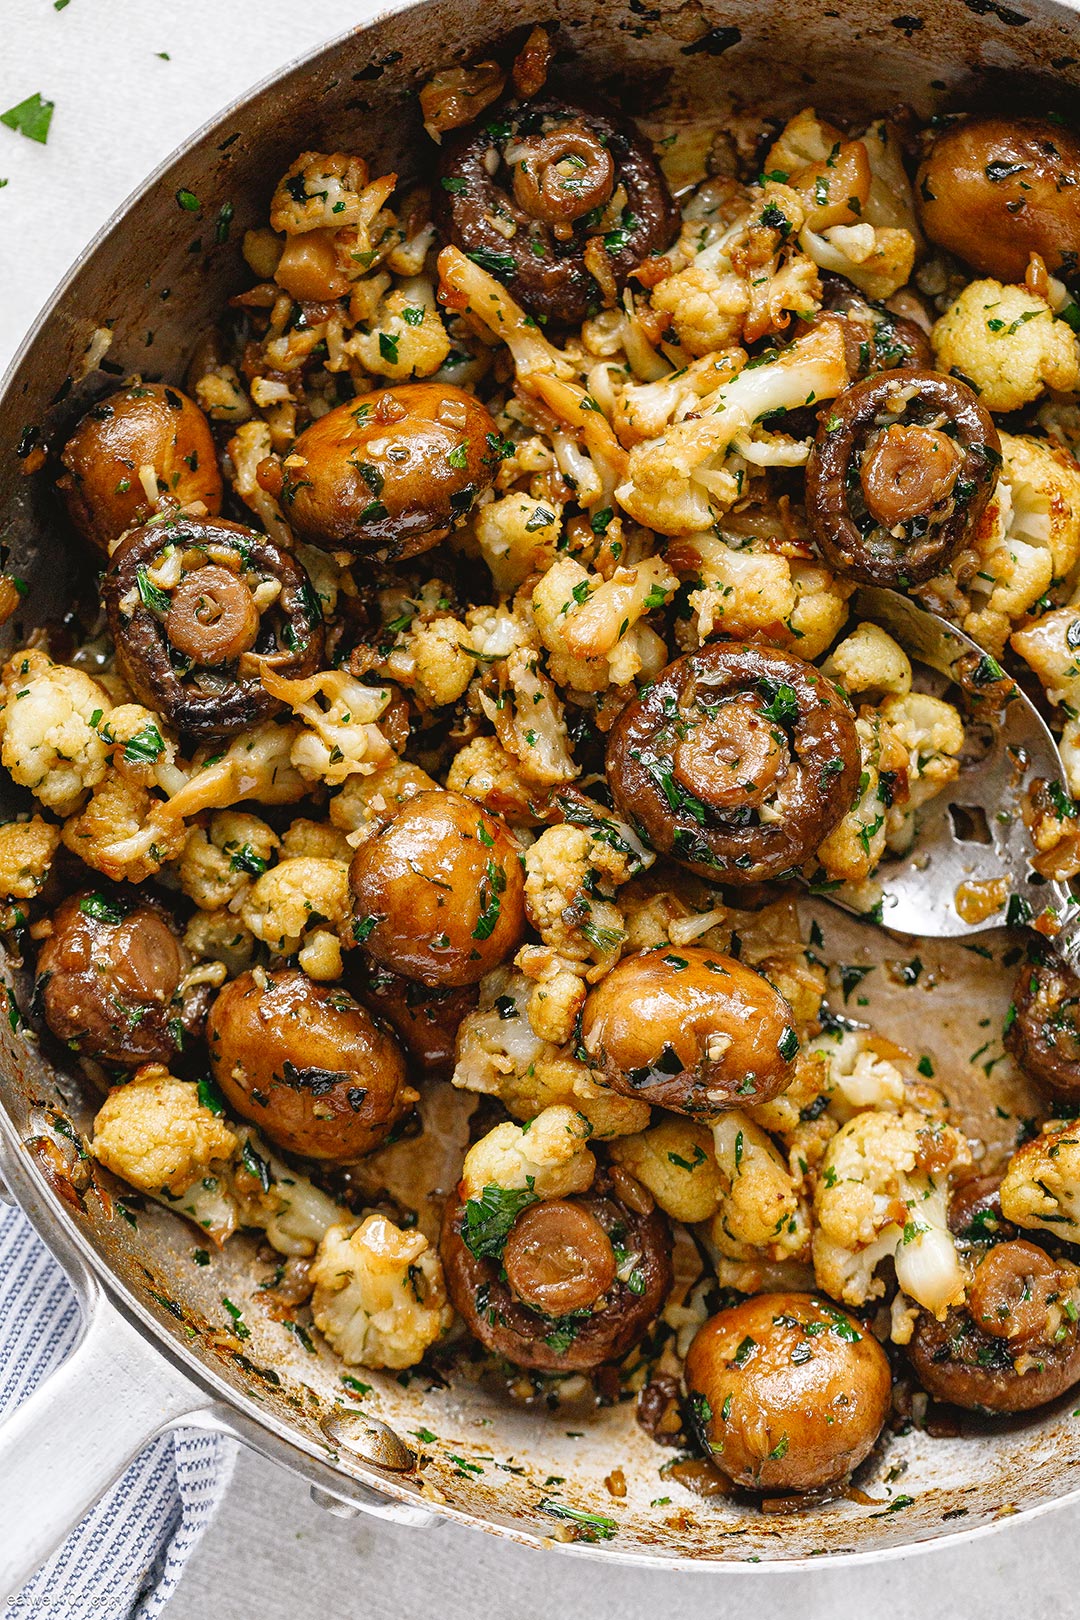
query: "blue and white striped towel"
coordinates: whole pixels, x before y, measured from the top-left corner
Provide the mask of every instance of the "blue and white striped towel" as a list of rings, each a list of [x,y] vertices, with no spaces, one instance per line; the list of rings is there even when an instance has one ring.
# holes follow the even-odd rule
[[[171,1597],[185,1564],[224,1495],[235,1463],[235,1443],[223,1437],[183,1429],[156,1439],[72,1533],[65,1544],[3,1610],[2,1620],[156,1620]],[[18,1209],[0,1207],[0,1417],[12,1409],[64,1360],[76,1341],[79,1319],[75,1295],[61,1270]]]

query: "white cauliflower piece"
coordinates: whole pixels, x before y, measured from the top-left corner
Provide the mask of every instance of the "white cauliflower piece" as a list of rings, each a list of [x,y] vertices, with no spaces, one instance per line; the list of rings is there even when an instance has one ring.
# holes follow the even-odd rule
[[[186,828],[173,806],[152,796],[148,790],[127,781],[111,770],[95,788],[82,813],[64,822],[62,842],[85,863],[114,881],[142,882],[181,854],[186,840]]]
[[[974,384],[988,410],[1006,412],[1016,410],[1039,397],[1045,388],[1068,392],[1080,385],[1080,350],[1068,324],[1056,319],[1050,305],[1023,286],[1006,286],[991,279],[971,281],[933,328],[931,338],[939,370],[957,372]]]
[[[840,275],[852,283],[870,300],[882,301],[890,297],[909,281],[914,265],[916,243],[909,229],[888,226],[876,226],[865,220],[856,224],[831,226],[819,234],[805,226],[799,235],[799,246],[817,267]]]
[[[659,438],[636,446],[630,451],[626,479],[614,492],[622,507],[638,521],[667,535],[699,534],[712,527],[718,513],[731,506],[740,494],[740,481],[722,465],[734,439],[774,412],[790,410],[834,397],[848,382],[842,334],[837,323],[827,322],[782,349],[774,359],[748,364],[733,379],[700,402],[698,419],[677,424]]]
[[[842,686],[849,696],[864,695],[878,699],[886,694],[904,696],[911,690],[912,670],[910,660],[901,646],[878,625],[862,621],[833,651],[822,666],[824,673]]]
[[[536,585],[532,599],[537,630],[549,654],[549,670],[557,684],[582,692],[604,691],[610,684],[625,685],[644,669],[651,673],[657,646],[663,663],[666,651],[658,636],[637,622],[648,612],[667,603],[680,582],[662,557],[652,556],[631,567],[618,567],[609,580],[588,571],[572,558],[560,556]]]
[[[197,909],[188,921],[184,934],[184,944],[197,960],[223,963],[229,978],[238,976],[250,966],[254,957],[255,939],[233,912],[226,909],[213,911]]]
[[[100,723],[100,733],[107,746],[109,762],[127,780],[148,788],[158,787],[167,792],[183,783],[183,776],[176,766],[177,745],[166,729],[160,715],[136,703],[122,703],[111,709],[106,719]]]
[[[82,671],[55,663],[40,650],[30,649],[15,654],[4,667],[0,687],[0,762],[17,783],[30,789],[43,805],[64,817],[75,812],[87,792],[103,780],[107,766],[107,746],[98,728],[113,706],[106,690]]]
[[[684,367],[651,381],[625,384],[611,401],[611,417],[620,442],[627,447],[660,435],[671,422],[696,413],[700,400],[731,380],[747,361],[744,349],[736,347],[719,352],[711,352]]]
[[[347,345],[368,372],[396,381],[429,377],[441,367],[450,351],[451,343],[439,313],[432,284],[421,275],[402,280],[380,300],[373,327],[369,332],[357,332]]]
[[[610,967],[620,954],[625,937],[625,921],[613,898],[615,890],[630,879],[636,869],[634,858],[585,827],[563,824],[547,828],[525,852],[525,905],[527,918],[543,942],[569,961],[591,962]]]
[[[901,850],[908,846],[914,833],[914,813],[959,776],[959,756],[964,746],[964,728],[959,712],[952,704],[928,694],[913,691],[904,695],[888,696],[878,710],[886,729],[906,752],[907,797],[904,803],[891,806],[887,814],[887,837],[891,848]]]
[[[719,1252],[730,1259],[765,1258],[775,1260],[807,1258],[811,1239],[808,1212],[797,1183],[769,1136],[743,1110],[730,1110],[713,1123],[713,1148],[719,1176],[720,1205],[709,1226],[709,1238]]]
[[[534,808],[535,786],[522,775],[519,760],[505,750],[496,737],[482,735],[473,739],[454,754],[447,777],[446,786],[471,798],[505,819],[510,825],[518,828],[534,826],[543,819],[543,812]]]
[[[1024,1228],[1044,1231],[1072,1242],[1080,1241],[1080,1133],[1075,1122],[1061,1123],[1053,1120],[1035,1137],[1021,1146],[1010,1161],[1000,1187],[1001,1209],[1006,1219]]]
[[[391,699],[389,689],[365,685],[343,669],[331,669],[301,680],[286,680],[265,669],[262,680],[270,693],[290,706],[305,726],[292,743],[289,759],[296,770],[308,783],[321,780],[331,786],[340,784],[354,773],[369,774],[388,759],[392,750],[376,723]]]
[[[901,1112],[908,1107],[907,1090],[902,1073],[889,1059],[878,1053],[868,1032],[855,1030],[841,1030],[818,1036],[808,1044],[807,1052],[819,1054],[825,1065],[824,1088],[828,1095],[828,1112],[840,1122],[845,1123],[857,1113],[867,1109]]]
[[[321,1241],[309,1273],[314,1286],[311,1308],[315,1326],[348,1365],[399,1369],[415,1365],[434,1342],[449,1328],[452,1318],[439,1257],[419,1230],[402,1231],[382,1215],[369,1215],[353,1232],[343,1226],[332,1226]]]
[[[669,317],[675,342],[694,357],[705,357],[741,341],[744,319],[750,304],[748,282],[730,268],[716,268],[705,262],[695,262],[661,282],[653,291],[651,301],[654,310]]]
[[[951,1173],[973,1161],[966,1141],[952,1126],[911,1110],[896,1114],[870,1110],[858,1113],[833,1136],[827,1147],[814,1198],[813,1259],[818,1286],[843,1304],[860,1305],[884,1294],[884,1282],[873,1274],[881,1261],[891,1255],[902,1291],[939,1317],[964,1298],[965,1278],[946,1219]]]
[[[588,1120],[571,1107],[561,1104],[549,1107],[522,1127],[509,1122],[498,1125],[471,1147],[465,1157],[459,1189],[463,1201],[480,1198],[486,1188],[493,1186],[506,1191],[529,1191],[540,1199],[561,1198],[588,1190],[596,1170],[596,1158],[585,1144],[592,1132]]]
[[[35,814],[27,821],[10,821],[0,826],[0,898],[10,901],[32,899],[40,892],[48,876],[60,839],[60,829]]]
[[[554,559],[562,529],[562,506],[559,502],[537,499],[523,491],[515,491],[479,507],[474,522],[475,535],[497,591],[506,595],[512,594],[531,573],[544,571]]]
[[[685,1118],[667,1115],[644,1133],[618,1138],[609,1149],[610,1157],[645,1186],[663,1211],[674,1219],[690,1224],[710,1220],[719,1208],[727,1185],[716,1162],[712,1134],[707,1127]]]
[[[855,722],[861,750],[862,768],[857,800],[818,849],[817,856],[830,878],[839,878],[848,883],[859,883],[873,871],[885,851],[889,802],[888,773],[904,771],[908,764],[908,753],[888,725],[883,724],[880,714],[866,707]]]
[[[242,900],[240,914],[244,925],[276,955],[289,956],[300,953],[301,964],[310,976],[320,979],[338,979],[342,970],[341,946],[350,943],[349,931],[350,896],[347,865],[340,860],[306,856],[288,856],[258,878]],[[330,933],[337,947],[314,941],[313,934]],[[305,951],[314,945],[313,963],[305,962]],[[314,963],[320,971],[311,972]]]
[[[418,766],[391,755],[383,765],[369,775],[354,775],[347,780],[340,791],[330,799],[329,812],[332,825],[344,833],[351,845],[361,842],[387,821],[412,797],[419,793],[437,789],[439,784]]]
[[[344,226],[366,226],[382,206],[397,178],[392,175],[368,185],[369,168],[362,158],[342,153],[327,154],[309,151],[300,154],[280,178],[271,200],[269,219],[273,231],[298,234],[318,229],[340,230]]]
[[[995,489],[979,521],[973,541],[979,565],[965,589],[970,605],[961,622],[965,631],[996,656],[1001,656],[1013,625],[1035,607],[1053,583],[1070,577],[1080,555],[1080,470],[1071,454],[1059,445],[1035,438],[1001,433],[1002,466]]]
[[[1080,643],[1080,605],[1063,607],[1046,613],[1025,629],[1015,632],[1010,639],[1010,645],[1029,665],[1043,684],[1049,702],[1060,706],[1066,716],[1060,746],[1070,795],[1080,796],[1080,664],[1076,653]]]
[[[573,758],[562,705],[552,681],[541,671],[538,652],[520,647],[494,668],[500,685],[497,700],[484,691],[479,692],[479,703],[496,729],[501,744],[515,757],[520,775],[536,788],[546,789],[571,781],[581,772]]]
[[[244,1226],[263,1230],[270,1244],[283,1256],[311,1257],[330,1227],[350,1232],[359,1222],[352,1214],[276,1155],[250,1127],[239,1127],[240,1146],[229,1175],[229,1184],[237,1203],[238,1222]]]
[[[112,1089],[95,1118],[90,1150],[101,1164],[138,1190],[153,1196],[164,1192],[179,1198],[196,1182],[211,1174],[213,1165],[230,1160],[238,1147],[237,1138],[220,1116],[200,1101],[199,1085],[174,1078],[159,1064],[143,1067],[130,1082]]]
[[[259,876],[270,862],[279,845],[278,837],[266,822],[248,812],[225,810],[212,815],[208,828],[196,825],[189,829],[179,865],[179,877],[182,890],[201,910],[214,911],[229,906],[249,889],[253,877]]]

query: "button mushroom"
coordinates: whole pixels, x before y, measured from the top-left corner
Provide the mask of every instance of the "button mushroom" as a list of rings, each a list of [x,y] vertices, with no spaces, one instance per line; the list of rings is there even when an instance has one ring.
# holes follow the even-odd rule
[[[789,1004],[762,976],[731,958],[699,946],[645,951],[623,959],[587,996],[581,1019],[581,1045],[586,1059],[615,1091],[679,1113],[713,1115],[727,1109],[767,1102],[785,1090],[792,1080],[799,1045]]]
[[[678,232],[678,213],[647,143],[631,123],[591,104],[589,110],[549,97],[524,104],[512,101],[490,111],[482,127],[468,131],[443,147],[435,205],[436,222],[445,238],[505,282],[513,298],[533,316],[563,324],[578,323],[612,297],[647,256],[664,252]]]
[[[886,1354],[868,1331],[840,1308],[806,1293],[759,1294],[710,1318],[696,1334],[685,1360],[685,1379],[694,1427],[714,1463],[736,1483],[755,1491],[802,1492],[842,1481],[867,1457],[881,1430],[891,1402],[891,1376]]]
[[[180,732],[195,737],[232,735],[275,714],[281,707],[261,682],[264,669],[284,678],[300,679],[320,668],[324,641],[322,612],[304,569],[271,539],[232,522],[172,517],[132,531],[113,555],[102,589],[120,670],[139,699],[165,717]]]
[[[1046,961],[1025,966],[1019,973],[1013,993],[1013,1018],[1005,1036],[1005,1046],[1026,1074],[1063,1101],[1075,1104],[1080,1098],[1080,977],[1063,962],[1050,956]]]
[[[188,1039],[201,1033],[210,992],[205,984],[186,989],[184,980],[193,963],[163,905],[111,892],[79,892],[63,902],[52,918],[52,929],[37,958],[35,998],[52,1033],[74,1051],[107,1066],[135,1069],[147,1063],[169,1064]]]
[[[926,1311],[919,1314],[907,1351],[918,1381],[934,1397],[964,1408],[1002,1412],[1025,1412],[1054,1399],[1080,1380],[1080,1333],[1079,1328],[1080,1272],[1071,1262],[1055,1259],[1029,1241],[1017,1239],[993,1245],[976,1267],[965,1309],[951,1308],[941,1321]]]
[[[1066,128],[1038,119],[973,118],[950,126],[936,137],[916,176],[916,192],[923,227],[929,237],[979,271],[1007,282],[1022,282],[1032,255],[1037,254],[1051,272],[1068,275],[1076,271],[1080,228],[1080,141]]]
[[[164,384],[135,384],[99,401],[84,415],[60,455],[65,469],[57,481],[75,528],[96,549],[107,556],[112,543],[129,528],[145,522],[156,511],[158,496],[167,496],[182,507],[200,501],[211,517],[220,512],[223,486],[209,424],[200,407],[178,389]]]
[[[472,986],[458,988],[433,986],[396,974],[378,966],[369,964],[355,970],[350,980],[351,988],[369,1010],[390,1024],[412,1060],[423,1073],[447,1076],[454,1066],[457,1032],[462,1020],[477,1007],[477,990]],[[355,952],[352,961],[364,954]]]
[[[405,1060],[395,1040],[341,987],[316,983],[298,970],[248,971],[226,985],[214,1002],[206,1026],[213,1075],[232,1108],[283,1149],[315,1159],[348,1163],[378,1148],[417,1098],[405,1081]]]
[[[744,885],[791,873],[808,861],[851,806],[859,785],[860,753],[854,715],[839,691],[819,670],[792,655],[760,644],[713,643],[666,666],[641,698],[625,706],[610,733],[606,759],[608,778],[619,814],[640,830],[653,848],[715,882]]]
[[[442,790],[416,794],[377,835],[359,846],[349,869],[355,904],[355,937],[375,961],[396,973],[432,986],[457,987],[474,984],[514,952],[524,933],[524,880],[518,846],[504,823],[461,794]]]
[[[828,565],[841,575],[865,583],[896,588],[921,583],[943,570],[971,537],[994,488],[1001,461],[1001,442],[991,417],[970,388],[958,379],[919,369],[896,369],[871,375],[842,392],[823,413],[806,470],[806,503],[812,532]]]
[[[495,424],[487,409],[470,394],[446,384],[416,382],[370,393],[325,413],[302,432],[275,477],[275,490],[293,530],[311,544],[397,562],[431,548],[465,520],[479,494],[491,484],[500,459]]]
[[[672,1283],[671,1236],[666,1220],[632,1178],[624,1179],[639,1195],[632,1206],[620,1196],[610,1178],[601,1171],[587,1194],[539,1202],[527,1194],[511,1194],[521,1211],[509,1224],[469,1218],[479,1201],[464,1202],[458,1194],[447,1204],[442,1227],[441,1251],[450,1299],[471,1333],[489,1349],[522,1367],[555,1372],[588,1371],[622,1356],[643,1337],[663,1305]]]

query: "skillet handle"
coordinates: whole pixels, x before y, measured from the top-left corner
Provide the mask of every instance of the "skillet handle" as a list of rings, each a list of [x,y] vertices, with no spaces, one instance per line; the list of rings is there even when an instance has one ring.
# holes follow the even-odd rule
[[[122,1317],[91,1277],[83,1276],[79,1290],[84,1326],[79,1342],[64,1363],[0,1424],[0,1602],[17,1592],[152,1438],[208,1406],[207,1396],[181,1374]]]

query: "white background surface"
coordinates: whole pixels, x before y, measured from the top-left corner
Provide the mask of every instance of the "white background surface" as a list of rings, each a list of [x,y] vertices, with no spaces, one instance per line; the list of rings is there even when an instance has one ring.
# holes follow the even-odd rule
[[[336,1521],[311,1504],[305,1487],[267,1463],[243,1457],[228,1502],[191,1562],[169,1611],[170,1620],[203,1620],[229,1612],[275,1620],[332,1613],[347,1620],[480,1620],[651,1620],[678,1605],[679,1620],[752,1614],[755,1620],[836,1620],[850,1616],[912,1620],[961,1615],[979,1620],[1070,1620],[1080,1612],[1080,1511],[1065,1510],[967,1545],[866,1568],[791,1576],[755,1571],[731,1577],[652,1574],[532,1552],[449,1526],[426,1532],[396,1530],[371,1520]],[[225,103],[284,62],[373,14],[369,0],[72,0],[58,13],[50,0],[0,0],[0,110],[38,92],[57,103],[48,145],[41,148],[0,125],[0,283],[0,366],[6,364],[50,290],[85,243],[148,171]]]

